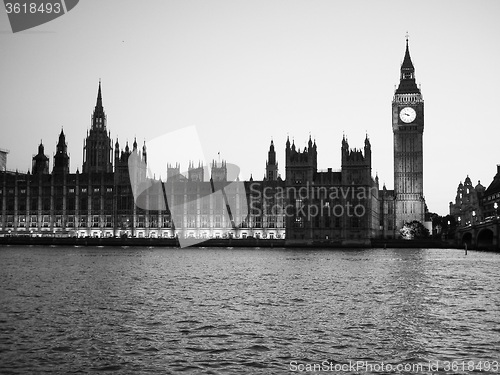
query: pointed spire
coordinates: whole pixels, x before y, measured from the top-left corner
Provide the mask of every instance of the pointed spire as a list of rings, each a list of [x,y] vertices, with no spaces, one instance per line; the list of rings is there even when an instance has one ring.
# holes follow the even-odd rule
[[[102,103],[101,83],[101,80],[99,78],[98,94],[97,96],[96,109],[101,109],[103,108]]]
[[[274,144],[272,139],[271,142],[268,154],[268,159],[266,162],[266,167],[268,164],[275,165],[276,163],[276,154]]]
[[[146,144],[144,139],[144,143],[142,149],[142,157],[144,162],[147,162],[147,157]]]
[[[421,93],[415,81],[415,71],[410,55],[409,48],[408,35],[406,35],[406,46],[405,55],[403,61],[401,65],[400,74],[400,82],[399,86],[396,91],[396,93]]]
[[[414,72],[414,68],[410,55],[409,49],[408,36],[406,36],[406,49],[404,59],[401,67],[402,71],[404,69],[410,70],[413,72]]]
[[[137,149],[137,144],[136,137],[134,137],[133,150],[136,151]]]
[[[59,139],[57,144],[57,148],[58,150],[62,150],[65,146],[65,135],[62,129],[61,132],[59,136]]]
[[[99,81],[98,92],[96,104],[92,117],[92,128],[100,128],[105,129],[105,121],[106,121],[103,107],[102,102],[101,83],[100,79]]]

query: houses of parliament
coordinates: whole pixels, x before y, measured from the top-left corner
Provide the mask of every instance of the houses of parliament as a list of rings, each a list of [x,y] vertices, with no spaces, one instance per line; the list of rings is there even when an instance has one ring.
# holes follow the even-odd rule
[[[373,238],[395,238],[406,221],[424,221],[425,204],[423,192],[423,151],[424,107],[422,95],[415,79],[415,70],[411,60],[407,39],[405,53],[400,72],[400,81],[392,99],[392,124],[394,140],[394,190],[379,187],[378,177],[372,177],[370,139],[366,136],[363,149],[351,149],[345,136],[339,143],[341,150],[341,169],[320,171],[317,167],[319,145],[311,138],[302,150],[287,138],[285,145],[285,173],[282,179],[278,167],[275,144],[271,141],[265,167],[265,177],[260,182],[251,178],[236,185],[228,175],[228,164],[224,161],[211,163],[208,177],[208,166],[189,164],[187,174],[182,174],[175,160],[169,161],[166,181],[153,180],[144,173],[148,160],[147,145],[138,145],[135,139],[131,146],[120,147],[118,140],[113,144],[104,108],[100,81],[90,128],[84,142],[82,167],[73,174],[69,169],[69,157],[64,130],[59,135],[51,169],[44,145],[40,143],[37,154],[33,157],[31,170],[26,173],[8,171],[4,166],[0,172],[0,235],[91,237],[198,238],[247,238],[284,239],[293,243],[324,241],[334,243],[362,243]],[[154,187],[137,191],[132,173],[142,173],[140,180]],[[131,161],[142,167],[134,172],[130,170]]]

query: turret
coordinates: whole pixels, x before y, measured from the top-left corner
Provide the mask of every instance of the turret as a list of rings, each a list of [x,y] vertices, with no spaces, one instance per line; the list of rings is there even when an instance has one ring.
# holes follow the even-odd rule
[[[44,147],[42,141],[41,141],[39,146],[38,149],[38,154],[33,157],[32,162],[32,172],[34,175],[37,174],[48,174],[49,172],[49,161],[48,157],[44,154]]]
[[[371,162],[371,144],[369,140],[367,133],[365,139],[364,154],[365,158]]]
[[[285,157],[287,160],[291,151],[290,146],[289,136],[287,136],[286,146],[285,151]]]
[[[147,163],[147,156],[146,145],[145,140],[142,148],[142,159],[145,164]]]
[[[175,166],[173,166],[169,163],[167,163],[167,181],[178,181],[182,180],[183,177],[180,172],[180,164],[178,163],[177,162]]]
[[[298,185],[306,183],[309,181],[313,181],[314,176],[317,171],[317,147],[313,143],[311,138],[309,136],[308,147],[304,147],[303,151],[299,148],[297,150],[293,139],[291,149],[289,147],[289,141],[287,141],[287,149],[285,161],[286,181],[290,184],[294,184]]]
[[[344,134],[343,137],[341,145],[341,160],[344,160],[349,152],[349,145],[347,140]]]
[[[115,145],[114,155],[115,161],[115,166],[116,168],[116,164],[119,159],[120,155],[120,152],[118,138],[117,139]]]
[[[188,171],[188,179],[191,181],[203,182],[204,180],[204,168],[202,163],[200,162],[198,163],[198,167],[194,167],[194,163],[190,162],[189,164]]]
[[[227,181],[227,168],[226,163],[223,159],[219,167],[218,163],[214,160],[213,159],[211,170],[211,179],[214,181]]]
[[[347,185],[356,184],[368,185],[372,182],[371,175],[371,146],[368,137],[365,138],[365,142],[364,150],[360,149],[350,149],[347,140],[344,135],[342,142],[341,150],[342,152],[341,162],[342,174],[342,183]]]
[[[65,135],[62,129],[61,131],[58,142],[56,146],[56,152],[54,156],[54,164],[53,173],[58,174],[69,173],[69,156],[67,152],[67,145],[65,141]]]
[[[109,134],[106,130],[106,116],[103,107],[102,101],[101,82],[99,81],[97,100],[92,116],[90,132],[87,133],[87,137],[84,143],[83,158],[82,173],[95,173],[112,172],[113,168],[112,167],[113,148],[111,139]]]
[[[278,176],[278,164],[276,161],[276,154],[274,144],[272,139],[271,142],[268,154],[268,159],[266,162],[266,169],[265,180],[273,181],[277,180]]]

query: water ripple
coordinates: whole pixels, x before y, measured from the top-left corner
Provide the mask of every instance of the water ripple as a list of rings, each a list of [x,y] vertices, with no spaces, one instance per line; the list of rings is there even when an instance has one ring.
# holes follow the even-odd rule
[[[142,373],[247,374],[290,373],[290,363],[315,364],[324,362],[341,365],[351,360],[396,364],[427,364],[432,361],[494,361],[500,351],[500,297],[498,290],[500,255],[470,251],[466,258],[461,252],[450,250],[412,249],[325,251],[270,249],[177,249],[4,247],[0,252],[0,373]]]

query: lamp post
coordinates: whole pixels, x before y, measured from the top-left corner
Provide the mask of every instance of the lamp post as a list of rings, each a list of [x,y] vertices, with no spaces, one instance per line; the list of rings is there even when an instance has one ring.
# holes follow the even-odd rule
[[[495,213],[495,217],[498,217],[498,211],[497,213],[498,209],[498,202],[495,202],[494,205]]]
[[[472,222],[473,226],[475,224],[476,216],[476,212],[475,209],[472,213],[473,219],[473,224]]]

